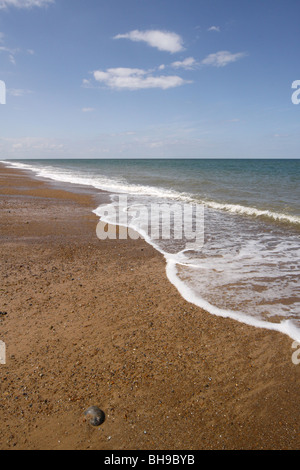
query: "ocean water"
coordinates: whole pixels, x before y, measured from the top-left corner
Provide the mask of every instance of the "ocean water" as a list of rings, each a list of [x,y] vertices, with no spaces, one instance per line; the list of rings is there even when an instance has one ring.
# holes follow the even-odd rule
[[[127,198],[130,208],[146,207],[150,209],[155,204],[171,204],[179,212],[189,207],[204,208],[204,242],[195,249],[187,248],[187,239],[177,240],[173,236],[157,240],[149,230],[145,210],[128,220],[126,224],[143,234],[144,238],[166,257],[166,271],[169,279],[177,288],[183,297],[214,315],[229,317],[254,326],[279,331],[286,334],[295,340],[300,341],[300,249],[299,245],[300,227],[300,160],[197,160],[182,159],[178,160],[28,160],[4,162],[14,167],[33,171],[37,176],[62,182],[89,186],[110,192],[111,203],[94,210],[104,221],[112,222],[110,215],[121,199]],[[161,219],[157,218],[156,223],[161,226]],[[123,212],[129,211],[124,203]]]

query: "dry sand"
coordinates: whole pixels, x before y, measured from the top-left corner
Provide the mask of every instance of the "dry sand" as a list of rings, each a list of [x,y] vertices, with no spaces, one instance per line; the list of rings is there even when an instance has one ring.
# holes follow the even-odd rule
[[[97,217],[91,213],[102,196],[91,191],[63,191],[49,183],[32,179],[26,173],[0,167],[1,262],[0,311],[8,313],[0,319],[0,339],[7,344],[7,365],[0,365],[1,394],[0,399],[0,449],[149,449],[153,450],[240,449],[298,449],[300,444],[299,411],[299,389],[300,367],[292,363],[292,340],[278,333],[253,328],[228,319],[215,317],[184,301],[166,277],[164,258],[143,241],[99,241],[96,236]],[[106,421],[100,428],[93,428],[84,421],[84,410],[93,405],[99,406],[106,412]]]

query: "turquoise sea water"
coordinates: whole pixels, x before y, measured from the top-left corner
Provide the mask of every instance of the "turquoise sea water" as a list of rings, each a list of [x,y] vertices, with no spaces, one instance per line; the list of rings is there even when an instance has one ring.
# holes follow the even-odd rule
[[[130,205],[142,204],[146,206],[156,203],[175,203],[179,205],[204,205],[205,242],[203,247],[197,251],[183,252],[184,247],[172,239],[162,241],[151,239],[151,233],[146,239],[166,256],[168,277],[186,299],[206,309],[212,314],[231,317],[243,322],[283,332],[300,341],[300,284],[299,280],[300,256],[299,242],[300,228],[300,160],[191,160],[183,159],[178,160],[39,160],[13,161],[7,164],[33,171],[38,176],[62,182],[85,185],[108,191],[111,195],[111,206],[116,205],[120,194],[127,195]],[[103,206],[95,211],[100,215],[105,213]],[[135,225],[136,230],[142,226]]]

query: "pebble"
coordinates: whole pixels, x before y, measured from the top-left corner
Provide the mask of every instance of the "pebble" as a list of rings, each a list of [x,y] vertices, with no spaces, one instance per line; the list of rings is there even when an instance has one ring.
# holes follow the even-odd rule
[[[93,406],[89,408],[88,409],[84,414],[87,419],[91,418],[90,419],[89,423],[93,426],[97,427],[104,423],[105,419],[105,414],[102,410],[95,406]]]

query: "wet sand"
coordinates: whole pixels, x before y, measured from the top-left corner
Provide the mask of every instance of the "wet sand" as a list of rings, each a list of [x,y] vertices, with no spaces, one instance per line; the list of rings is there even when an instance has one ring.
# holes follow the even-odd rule
[[[0,164],[1,258],[0,311],[8,314],[0,317],[0,339],[7,345],[7,365],[0,365],[0,449],[148,449],[155,450],[238,449],[296,449],[300,448],[299,405],[300,366],[292,363],[292,340],[282,334],[243,325],[232,320],[215,317],[186,302],[166,278],[164,258],[144,241],[99,241],[96,236],[97,217],[90,212],[106,195],[93,191],[63,191],[58,186],[31,178],[24,172],[8,169]],[[92,428],[84,419],[84,411],[92,405],[98,405],[106,413],[106,421],[100,428]]]

